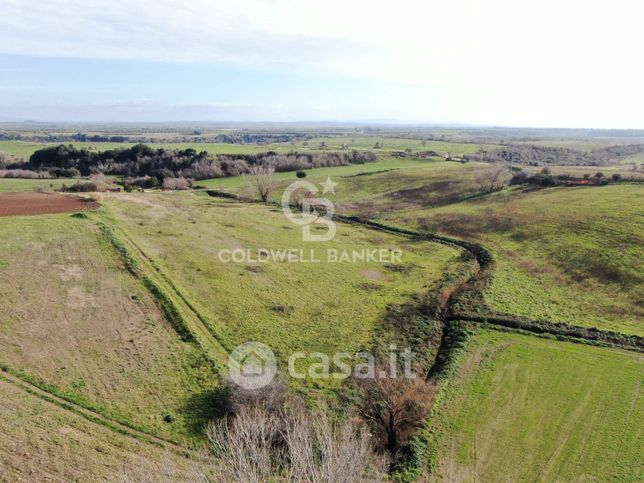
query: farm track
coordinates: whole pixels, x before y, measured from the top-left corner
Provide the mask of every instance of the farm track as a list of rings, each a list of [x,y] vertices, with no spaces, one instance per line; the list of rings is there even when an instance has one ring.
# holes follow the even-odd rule
[[[155,261],[142,250],[123,229],[108,225],[101,219],[101,228],[108,237],[130,271],[135,276],[143,280],[146,286],[152,293],[168,316],[172,318],[175,325],[181,335],[197,342],[215,368],[219,373],[222,365],[226,362],[229,352],[225,346],[209,328],[207,320],[178,288],[172,279],[162,271]]]

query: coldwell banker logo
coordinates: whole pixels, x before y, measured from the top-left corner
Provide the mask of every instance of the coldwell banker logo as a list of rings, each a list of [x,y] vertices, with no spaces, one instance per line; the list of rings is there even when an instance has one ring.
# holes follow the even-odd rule
[[[326,198],[319,198],[315,197],[319,192],[318,187],[313,183],[301,180],[289,185],[284,192],[282,198],[282,208],[285,215],[292,223],[303,226],[303,241],[322,242],[332,240],[336,233],[336,226],[332,219],[335,213],[334,204]],[[328,177],[325,183],[320,183],[323,189],[322,195],[329,193],[335,195],[335,188],[337,184]],[[316,226],[326,228],[322,233],[313,233],[311,228]],[[294,204],[301,208],[301,213],[296,213],[291,209]]]

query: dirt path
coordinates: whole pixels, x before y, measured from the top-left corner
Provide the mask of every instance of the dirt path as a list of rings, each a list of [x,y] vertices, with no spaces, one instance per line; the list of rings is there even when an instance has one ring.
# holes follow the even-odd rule
[[[219,370],[222,365],[227,363],[228,352],[221,342],[208,326],[208,322],[205,318],[176,286],[174,282],[145,252],[123,229],[106,225],[104,220],[101,220],[104,230],[114,246],[115,241],[121,244],[126,253],[122,253],[119,247],[115,247],[132,273],[143,280],[165,311],[167,316],[171,316],[180,325],[179,329],[184,330],[198,343],[208,358]]]

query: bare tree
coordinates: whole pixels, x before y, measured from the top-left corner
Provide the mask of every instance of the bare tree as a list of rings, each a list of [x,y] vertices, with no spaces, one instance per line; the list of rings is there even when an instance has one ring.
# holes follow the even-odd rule
[[[478,172],[475,179],[481,190],[481,191],[486,193],[496,191],[506,186],[510,178],[510,170],[508,165],[504,164],[495,164],[488,168],[482,170]]]
[[[165,190],[184,190],[189,189],[190,183],[187,179],[183,177],[176,178],[168,177],[163,179],[162,188]]]
[[[266,202],[275,188],[275,182],[273,178],[275,168],[272,166],[255,165],[250,167],[249,173],[251,186],[255,189],[262,201]]]
[[[215,455],[221,459],[220,469],[222,481],[237,481],[260,482],[269,480],[274,473],[274,467],[272,451],[273,442],[279,431],[279,426],[276,417],[270,413],[261,405],[246,406],[236,414],[234,418],[227,416],[209,426],[207,433],[212,445]]]
[[[219,476],[222,481],[244,481],[255,482],[271,480],[298,482],[341,482],[378,481],[387,465],[374,455],[370,436],[350,420],[334,424],[324,411],[312,411],[297,401],[291,401],[282,409],[267,406],[263,403],[253,403],[240,409],[235,416],[211,423],[207,432],[215,454],[220,458]]]
[[[419,377],[412,379],[392,376],[387,369],[382,368],[375,372],[379,377],[355,380],[364,393],[364,398],[360,413],[364,419],[370,423],[374,431],[375,435],[379,437],[381,446],[394,454],[424,422],[433,401],[435,393],[435,385]]]

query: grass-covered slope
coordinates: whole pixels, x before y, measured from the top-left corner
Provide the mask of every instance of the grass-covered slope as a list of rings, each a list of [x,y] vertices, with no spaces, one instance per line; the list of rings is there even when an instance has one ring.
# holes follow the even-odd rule
[[[644,242],[644,225],[640,200],[644,187],[632,183],[589,188],[511,189],[492,195],[477,195],[481,189],[475,178],[482,165],[429,161],[417,166],[367,174],[336,177],[336,208],[338,212],[375,218],[389,224],[427,230],[482,243],[495,255],[497,262],[494,281],[487,294],[487,301],[493,309],[513,314],[639,334],[644,333],[642,249]],[[251,196],[255,195],[252,189],[244,187],[240,177],[219,181],[220,187]],[[295,178],[291,173],[284,173],[279,179],[279,188],[273,196],[279,198],[284,187]],[[324,180],[323,170],[316,174],[313,170],[306,179],[315,182]]]
[[[595,188],[557,188],[538,190],[512,190],[439,208],[392,213],[385,216],[388,221],[480,241],[496,255],[497,263],[493,283],[487,294],[487,302],[495,309],[518,315],[562,321],[579,325],[592,326],[642,335],[644,331],[642,247],[644,243],[644,223],[640,200],[644,192],[644,187],[632,185],[617,185]]]
[[[470,342],[461,360],[461,366],[441,400],[437,416],[432,420],[437,466],[432,479],[442,481],[641,481],[644,471],[640,450],[644,442],[644,403],[641,396],[642,360],[638,354],[513,334],[481,331]]]
[[[0,362],[42,386],[51,386],[55,392],[109,416],[162,436],[181,441],[198,437],[213,408],[213,401],[207,400],[217,382],[216,375],[196,345],[183,341],[163,317],[143,284],[128,273],[120,259],[92,221],[67,215],[2,218],[0,224]],[[164,422],[164,416],[175,418],[172,423]]]

